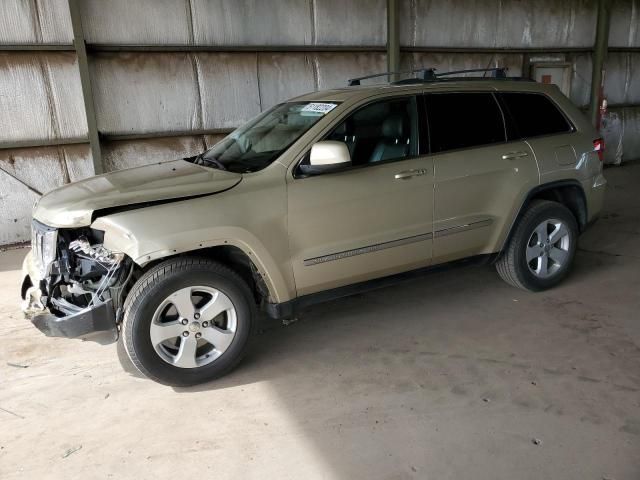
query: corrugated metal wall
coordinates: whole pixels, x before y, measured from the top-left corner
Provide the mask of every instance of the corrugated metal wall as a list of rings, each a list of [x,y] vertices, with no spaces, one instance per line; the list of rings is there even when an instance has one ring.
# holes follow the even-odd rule
[[[84,35],[89,53],[89,70],[106,171],[194,154],[217,142],[225,132],[281,100],[307,91],[344,85],[347,78],[386,69],[386,0],[86,0],[80,3]],[[3,0],[0,4],[0,141],[0,193],[0,245],[26,240],[29,236],[29,215],[37,191],[44,191],[91,174],[92,168],[84,106],[67,0]],[[596,0],[537,1],[507,0],[457,0],[445,3],[427,0],[400,0],[401,63],[404,68],[430,66],[443,70],[507,65],[512,75],[526,74],[527,64],[538,59],[559,59],[573,64],[572,101],[581,106],[588,105],[596,15]],[[625,158],[640,158],[640,134],[639,29],[640,0],[614,0],[611,29],[606,92],[613,112],[623,121]],[[38,50],[23,51],[26,44]]]

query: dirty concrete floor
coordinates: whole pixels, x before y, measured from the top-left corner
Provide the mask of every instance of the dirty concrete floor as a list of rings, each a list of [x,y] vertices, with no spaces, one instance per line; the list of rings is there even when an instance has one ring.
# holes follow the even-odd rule
[[[285,328],[271,328],[254,339],[253,349],[239,369],[219,382],[192,389],[171,389],[125,373],[118,362],[115,345],[105,347],[87,342],[45,338],[21,318],[16,298],[22,249],[0,253],[0,478],[118,478],[175,478],[382,479],[635,479],[640,476],[640,164],[606,170],[610,183],[605,217],[582,238],[573,273],[565,283],[552,291],[532,295],[509,287],[500,280],[491,267],[451,270],[390,288],[322,305],[308,312],[301,321]]]

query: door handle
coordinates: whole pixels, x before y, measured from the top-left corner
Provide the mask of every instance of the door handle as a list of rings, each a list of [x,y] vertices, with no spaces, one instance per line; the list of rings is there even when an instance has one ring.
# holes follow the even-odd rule
[[[528,156],[528,153],[524,151],[518,151],[514,152],[510,152],[502,155],[502,159],[505,160],[509,160],[518,158]]]
[[[427,175],[428,171],[427,169],[412,169],[410,170],[402,171],[396,174],[395,174],[394,178],[397,179],[408,179],[417,176]]]

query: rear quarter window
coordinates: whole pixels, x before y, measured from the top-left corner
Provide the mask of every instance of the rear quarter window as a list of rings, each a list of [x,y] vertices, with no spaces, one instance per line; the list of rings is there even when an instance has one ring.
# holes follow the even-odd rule
[[[562,112],[546,95],[537,93],[525,93],[504,92],[497,94],[513,123],[512,128],[508,128],[510,140],[572,132],[573,128]]]

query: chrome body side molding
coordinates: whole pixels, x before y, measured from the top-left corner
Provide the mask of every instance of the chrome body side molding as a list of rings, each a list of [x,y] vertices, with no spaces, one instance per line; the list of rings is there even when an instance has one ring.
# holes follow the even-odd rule
[[[455,226],[444,229],[439,230],[435,232],[435,238],[437,238],[454,234],[466,231],[484,227],[491,225],[493,222],[492,218],[479,221]]]
[[[435,234],[429,233],[421,234],[381,243],[321,256],[305,259],[304,266],[311,266],[327,262],[333,261],[395,247],[401,246],[422,241],[454,234],[474,229],[489,226],[494,222],[492,218],[439,230]]]
[[[395,247],[431,239],[433,238],[432,233],[426,233],[391,241],[340,252],[312,258],[304,260],[304,265],[309,266],[350,257],[364,254]]]

